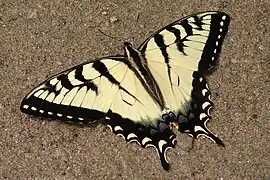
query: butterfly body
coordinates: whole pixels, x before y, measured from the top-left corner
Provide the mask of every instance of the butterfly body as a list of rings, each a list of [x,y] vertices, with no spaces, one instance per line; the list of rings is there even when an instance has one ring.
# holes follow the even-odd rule
[[[205,75],[216,66],[221,46],[229,25],[229,16],[221,12],[203,12],[183,18],[163,28],[152,35],[136,49],[128,42],[124,42],[124,55],[106,57],[84,63],[55,75],[45,81],[29,92],[23,100],[21,106],[21,111],[28,114],[87,124],[103,118],[115,134],[123,136],[127,142],[137,141],[143,147],[154,146],[158,153],[164,170],[169,170],[169,164],[166,158],[166,150],[175,147],[176,142],[172,127],[183,133],[187,133],[194,138],[204,135],[220,145],[224,146],[221,140],[207,129],[206,124],[211,118],[209,110],[213,107]]]

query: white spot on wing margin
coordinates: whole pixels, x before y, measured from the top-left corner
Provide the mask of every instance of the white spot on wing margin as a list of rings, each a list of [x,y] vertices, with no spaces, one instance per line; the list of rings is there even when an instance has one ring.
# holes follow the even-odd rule
[[[120,127],[122,126],[115,126],[114,129],[116,131],[120,130],[122,131],[124,130]]]
[[[164,140],[160,140],[158,143],[158,145],[160,152],[164,152],[161,150],[163,150],[163,146],[168,143]]]
[[[38,109],[35,107],[31,107],[31,110],[36,111]]]
[[[111,131],[112,132],[113,132],[112,127],[109,125],[107,125],[107,128],[108,126]]]
[[[224,21],[226,18],[225,14],[222,18]]]
[[[203,89],[202,91],[202,95],[205,96],[205,94],[209,91],[207,89]]]
[[[58,117],[62,117],[62,114],[58,113],[57,114]]]
[[[202,109],[205,110],[207,106],[212,105],[207,101],[202,104]]]
[[[24,110],[25,109],[28,109],[29,107],[29,105],[23,105]]]
[[[132,138],[137,138],[137,134],[136,136],[134,133],[130,133],[129,135],[128,133],[127,140],[128,140]]]
[[[152,141],[150,138],[146,137],[142,140],[142,145],[144,145],[148,142]]]
[[[203,131],[204,132],[207,134],[209,134],[200,126],[195,126],[194,129],[195,132],[199,131]]]
[[[204,113],[201,113],[199,117],[200,119],[201,120],[206,117],[208,116]]]

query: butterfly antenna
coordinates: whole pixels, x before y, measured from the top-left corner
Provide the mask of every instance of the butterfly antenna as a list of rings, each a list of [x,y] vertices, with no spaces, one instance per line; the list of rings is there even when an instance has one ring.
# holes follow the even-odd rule
[[[140,14],[137,14],[136,23],[135,21],[135,26],[133,27],[136,27],[132,29],[131,32],[134,33],[134,30],[137,29],[138,23],[140,18]],[[136,38],[132,36],[131,39],[135,40],[134,39]]]
[[[138,14],[137,16],[136,23],[136,27],[138,22],[139,21],[140,15],[141,14]]]
[[[121,41],[115,37],[112,36],[105,33],[99,29],[98,29],[100,33],[101,33],[106,36],[114,40],[122,43],[122,41]]]

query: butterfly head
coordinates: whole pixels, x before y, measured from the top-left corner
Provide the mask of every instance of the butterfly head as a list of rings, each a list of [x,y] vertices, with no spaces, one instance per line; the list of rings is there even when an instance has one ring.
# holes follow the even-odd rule
[[[128,57],[133,56],[131,55],[134,50],[132,44],[128,42],[124,42],[124,47],[123,45],[124,51],[126,56]]]
[[[132,47],[134,46],[132,44],[128,42],[124,42],[124,49],[125,55],[129,61],[132,65],[134,68],[135,66],[135,68],[140,66],[141,62],[140,52],[136,49]]]

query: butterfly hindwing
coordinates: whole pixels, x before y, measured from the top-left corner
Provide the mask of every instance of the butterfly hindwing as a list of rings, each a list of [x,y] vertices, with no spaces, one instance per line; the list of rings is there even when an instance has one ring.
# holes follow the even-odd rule
[[[166,157],[166,150],[170,148],[174,148],[176,143],[175,135],[171,130],[166,123],[162,121],[158,121],[157,126],[144,124],[140,122],[135,122],[129,119],[123,118],[121,116],[111,112],[108,112],[105,121],[111,129],[116,135],[120,135],[124,137],[124,139],[128,142],[132,142],[134,141],[138,143],[143,147],[147,147],[151,146],[155,147],[160,158],[161,163],[164,169],[167,170],[169,169],[169,164]]]
[[[180,123],[179,127],[181,132],[186,133],[190,135],[195,138],[199,137],[201,135],[205,136],[213,141],[218,144],[224,146],[223,142],[211,132],[208,130],[207,125],[206,127],[207,123],[211,118],[210,112],[211,108],[212,110],[213,104],[211,100],[211,93],[207,85],[207,82],[205,78],[197,72],[196,71],[193,75],[194,78],[193,83],[192,98],[191,107],[187,113],[186,118],[189,120],[187,121],[180,122]]]

